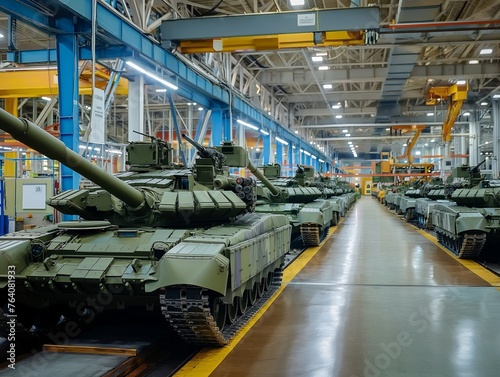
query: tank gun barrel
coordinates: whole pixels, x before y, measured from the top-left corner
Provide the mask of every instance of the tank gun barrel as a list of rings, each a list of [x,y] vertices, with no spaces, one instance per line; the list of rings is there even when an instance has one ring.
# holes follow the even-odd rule
[[[250,172],[260,180],[271,192],[275,196],[280,194],[280,190],[275,186],[266,178],[262,172],[261,172],[248,160],[247,168],[248,168]]]
[[[90,180],[121,200],[131,207],[136,208],[145,202],[143,194],[138,190],[134,188],[112,175],[106,172],[75,152],[66,147],[63,142],[41,129],[36,125],[25,119],[16,118],[3,109],[0,109],[0,128],[9,133],[12,137],[44,155],[50,158],[58,161]]]
[[[480,162],[480,163],[473,167],[469,168],[469,173],[472,174],[473,174],[479,171],[480,166],[484,164],[486,161],[486,159],[484,159],[484,160]]]

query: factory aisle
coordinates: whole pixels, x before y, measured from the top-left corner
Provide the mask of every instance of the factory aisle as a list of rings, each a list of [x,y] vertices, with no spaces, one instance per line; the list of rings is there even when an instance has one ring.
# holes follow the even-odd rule
[[[363,197],[352,209],[340,227],[299,274],[289,283],[283,292],[210,376],[215,377],[233,376],[277,377],[376,377],[380,376],[431,377],[497,377],[500,369],[500,292],[466,268],[429,240],[370,197]]]

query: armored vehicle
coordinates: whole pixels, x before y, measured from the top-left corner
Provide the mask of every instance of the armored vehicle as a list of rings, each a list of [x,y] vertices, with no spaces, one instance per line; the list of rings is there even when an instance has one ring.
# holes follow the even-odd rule
[[[227,166],[247,167],[249,158],[243,148],[227,143],[214,149],[200,147],[194,173],[186,169],[177,169],[171,163],[171,148],[169,144],[155,138],[145,142],[134,142],[127,146],[129,171],[115,176],[109,174],[69,149],[60,141],[26,120],[15,118],[0,108],[0,127],[18,140],[48,157],[59,161],[95,183],[95,187],[65,191],[51,198],[47,203],[65,214],[78,216],[78,220],[8,234],[0,238],[0,287],[6,303],[11,271],[15,271],[18,332],[32,330],[36,315],[45,312],[57,319],[60,313],[77,317],[94,315],[101,310],[141,310],[163,314],[165,319],[186,342],[207,345],[225,345],[239,326],[250,317],[249,307],[261,305],[280,286],[284,256],[289,250],[292,229],[286,216],[277,214],[257,214],[252,212],[255,204],[255,182],[251,179],[237,179],[229,176]],[[93,304],[99,302],[99,311]]]
[[[304,246],[314,246],[319,245],[321,241],[328,233],[330,225],[336,225],[333,204],[325,200],[322,191],[314,185],[300,186],[299,182],[305,183],[301,179],[300,175],[305,173],[304,167],[299,165],[297,171],[298,172],[294,178],[286,178],[274,179],[270,182],[275,188],[266,185],[265,187],[257,186],[257,199],[256,212],[261,213],[278,213],[287,215],[292,226],[292,236],[294,239],[301,235]],[[309,168],[308,172],[312,171],[314,174],[314,168]],[[300,178],[297,180],[297,174]]]
[[[464,188],[456,189],[451,195],[451,200],[457,205],[436,204],[433,210],[432,221],[438,240],[460,258],[469,259],[474,259],[479,257],[488,238],[493,239],[498,239],[498,233],[500,229],[500,187],[491,184],[487,181],[483,181],[470,188]],[[481,164],[470,168],[471,184],[477,183],[476,174]]]
[[[281,166],[277,164],[268,164],[261,168],[264,174],[277,189],[281,189],[280,195],[273,195],[269,187],[257,189],[259,201],[255,211],[265,213],[282,213],[287,214],[294,230],[294,236],[301,235],[304,246],[317,246],[327,234],[330,226],[338,224],[340,213],[340,206],[337,200],[321,200],[326,198],[324,185],[318,185],[319,181],[314,180],[314,167],[298,165],[295,177],[281,177]]]

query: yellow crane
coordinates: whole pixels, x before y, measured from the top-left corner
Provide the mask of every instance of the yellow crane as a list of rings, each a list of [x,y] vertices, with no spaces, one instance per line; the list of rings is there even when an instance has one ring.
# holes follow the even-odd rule
[[[442,131],[442,140],[447,143],[451,141],[451,131],[460,112],[463,103],[467,98],[468,86],[467,82],[464,84],[456,84],[449,86],[441,86],[431,87],[426,94],[426,105],[435,106],[445,99],[449,99],[448,109],[445,121],[443,122]]]

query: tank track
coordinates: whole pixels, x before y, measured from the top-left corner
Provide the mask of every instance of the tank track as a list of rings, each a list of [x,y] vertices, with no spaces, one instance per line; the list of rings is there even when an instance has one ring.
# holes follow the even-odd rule
[[[218,326],[212,312],[212,302],[215,298],[211,298],[207,290],[200,288],[198,294],[190,294],[189,297],[183,294],[183,290],[179,288],[179,298],[167,298],[164,289],[160,295],[160,302],[162,313],[173,328],[185,342],[205,346],[222,346],[228,343],[238,330],[242,328],[255,314],[274,294],[279,288],[282,281],[283,269],[282,267],[273,273],[273,280],[269,289],[250,307],[231,324],[225,327],[221,330]]]
[[[317,246],[320,244],[322,236],[321,233],[322,233],[320,225],[315,224],[300,224],[300,231],[304,245],[305,246]],[[328,233],[328,229],[327,231],[326,233]]]
[[[486,241],[486,234],[469,233],[465,233],[461,239],[462,240],[450,240],[452,238],[440,232],[436,232],[436,235],[439,242],[446,247],[451,251],[458,256],[459,259],[477,259],[480,255]]]

